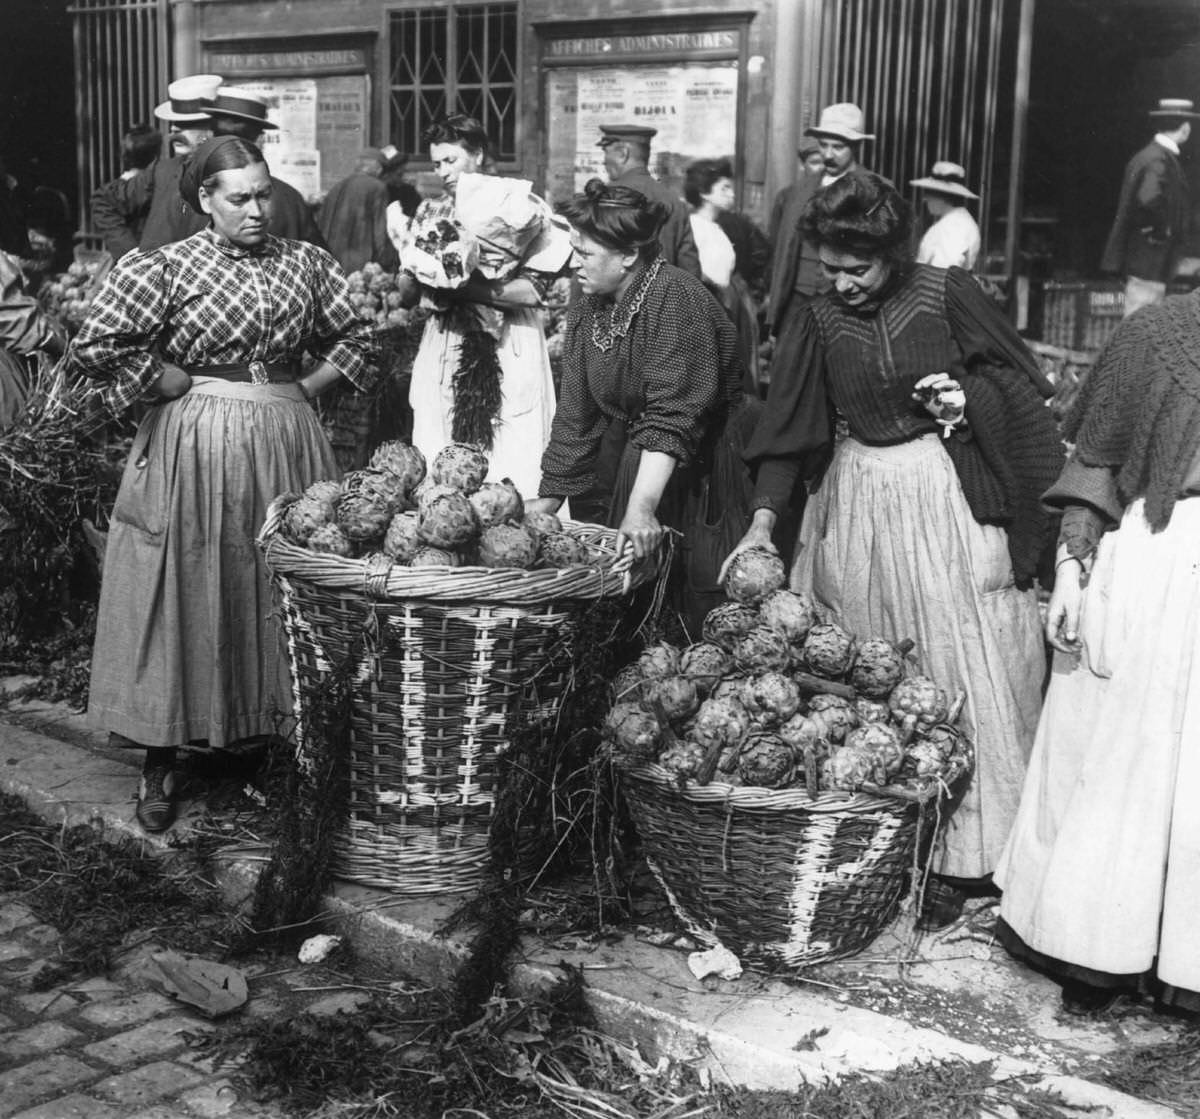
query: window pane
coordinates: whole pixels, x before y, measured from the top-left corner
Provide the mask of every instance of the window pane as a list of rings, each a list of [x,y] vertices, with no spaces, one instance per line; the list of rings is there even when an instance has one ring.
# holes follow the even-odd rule
[[[499,160],[510,161],[516,157],[516,67],[518,32],[517,3],[499,3],[458,7],[455,18],[456,68],[455,100],[461,110],[476,116],[484,126]]]

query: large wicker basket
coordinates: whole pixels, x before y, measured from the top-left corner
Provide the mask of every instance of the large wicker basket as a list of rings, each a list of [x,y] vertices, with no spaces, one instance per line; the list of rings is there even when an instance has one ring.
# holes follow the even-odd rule
[[[292,672],[295,708],[303,714],[305,698],[340,664],[356,664],[351,700],[349,820],[336,842],[335,873],[350,880],[415,895],[471,890],[480,883],[496,796],[498,762],[518,721],[551,720],[557,714],[571,671],[578,620],[589,601],[617,595],[656,576],[658,563],[636,564],[627,579],[613,572],[615,532],[602,526],[565,522],[563,527],[586,546],[593,563],[565,569],[413,568],[313,553],[288,541],[279,530],[290,496],[274,501],[258,539],[277,591]]]
[[[782,790],[689,782],[682,788],[668,770],[651,763],[622,771],[622,784],[650,869],[663,888],[677,916],[692,935],[706,945],[724,944],[743,958],[771,967],[793,969],[851,955],[869,944],[896,915],[921,837],[928,839],[947,785],[929,786],[919,792],[880,790],[870,793],[821,792],[813,798],[803,788]],[[969,751],[961,760],[954,783],[970,768]]]

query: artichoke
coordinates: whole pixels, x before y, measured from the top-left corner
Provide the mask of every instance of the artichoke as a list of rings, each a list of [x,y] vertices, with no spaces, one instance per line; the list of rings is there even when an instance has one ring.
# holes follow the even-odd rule
[[[680,671],[680,652],[674,645],[664,641],[647,647],[640,656],[637,663],[640,672],[645,679],[660,679],[665,677],[678,675]]]
[[[403,485],[405,492],[409,494],[424,480],[426,473],[426,463],[421,450],[400,440],[381,443],[373,453],[370,462],[370,467],[388,472],[398,477]]]
[[[757,723],[764,726],[775,726],[789,719],[799,710],[801,699],[799,687],[791,678],[779,672],[766,672],[749,680],[745,688],[747,707]]]
[[[489,466],[487,456],[475,445],[451,443],[437,453],[430,469],[430,475],[437,484],[451,486],[469,495],[479,489],[488,473]]]
[[[848,745],[843,745],[835,750],[821,763],[821,785],[828,789],[856,792],[866,783],[875,781],[876,762],[873,754],[868,750]]]
[[[689,731],[689,738],[705,749],[717,743],[725,747],[736,747],[749,730],[751,721],[748,711],[738,700],[731,698],[710,698],[701,703]]]
[[[811,627],[803,646],[803,659],[814,674],[830,679],[841,678],[852,667],[855,654],[855,642],[852,635],[835,623],[823,623]]]
[[[652,678],[644,681],[642,691],[642,703],[652,709],[655,702],[661,704],[663,712],[672,724],[678,724],[697,711],[700,701],[695,684],[688,677],[681,675],[675,675],[658,678]]]
[[[707,642],[700,642],[692,645],[683,651],[680,662],[680,672],[692,680],[702,695],[707,695],[728,671],[731,666],[731,658],[720,646]]]
[[[878,699],[886,698],[904,676],[904,659],[899,650],[890,642],[880,638],[871,638],[861,644],[850,677],[850,682],[858,692],[865,696]]]
[[[820,621],[819,615],[810,597],[805,594],[779,589],[766,596],[759,607],[759,615],[762,623],[782,633],[791,645],[797,647],[801,646],[810,629]]]
[[[622,702],[615,705],[610,711],[605,722],[605,732],[612,744],[615,759],[629,765],[639,765],[655,760],[661,736],[661,728],[655,716],[635,703]]]
[[[421,546],[417,531],[417,515],[413,510],[394,514],[384,537],[382,548],[387,555],[396,562],[404,564],[410,563]]]
[[[570,533],[561,531],[541,534],[535,525],[526,522],[525,527],[532,530],[539,538],[538,557],[545,566],[560,569],[575,566],[582,566],[589,564],[589,554],[583,543]]]
[[[330,523],[319,526],[310,534],[307,546],[312,552],[331,554],[343,557],[349,557],[352,552],[352,543],[343,531],[335,524]]]
[[[635,703],[640,702],[642,695],[642,687],[644,680],[636,663],[621,668],[611,682],[609,688],[611,697],[614,703],[627,702]]]
[[[658,759],[658,763],[666,769],[681,783],[697,776],[706,752],[694,742],[680,741],[665,749]]]
[[[892,691],[888,699],[889,707],[894,717],[901,722],[914,721],[919,729],[927,729],[944,720],[948,712],[947,693],[926,676],[912,676],[901,681]]]
[[[902,768],[905,756],[899,732],[888,724],[866,724],[855,729],[846,736],[845,746],[867,751],[875,760],[875,773],[873,780],[878,784],[887,784]]]
[[[521,495],[510,479],[506,478],[499,482],[487,482],[469,496],[481,525],[485,529],[499,524],[520,522],[524,515],[524,502]]]
[[[715,644],[732,653],[736,641],[760,623],[758,612],[752,607],[742,603],[730,602],[721,604],[710,611],[705,618],[702,625],[702,636],[704,641]]]
[[[859,719],[850,702],[842,697],[826,694],[813,695],[809,702],[808,709],[808,716],[824,728],[824,737],[833,743],[840,743],[845,739],[847,732],[859,724]]]
[[[738,602],[757,603],[771,593],[783,587],[786,577],[783,561],[775,551],[760,547],[749,547],[735,554],[729,564],[723,584],[723,588],[730,599]]]
[[[736,666],[749,674],[787,670],[791,660],[791,649],[783,634],[766,626],[758,625],[734,642],[733,656]]]
[[[786,742],[776,734],[762,730],[751,732],[744,741],[738,754],[737,771],[744,784],[769,788],[782,788],[791,782],[795,774],[795,755]]]
[[[860,723],[876,722],[887,723],[891,716],[890,709],[885,701],[871,699],[863,697],[859,697],[854,700],[852,705]]]

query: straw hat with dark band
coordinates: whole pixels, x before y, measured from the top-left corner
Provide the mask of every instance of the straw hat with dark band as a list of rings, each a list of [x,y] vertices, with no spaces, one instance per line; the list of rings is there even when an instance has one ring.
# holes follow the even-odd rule
[[[948,161],[938,161],[933,165],[930,176],[910,181],[909,185],[945,195],[967,199],[976,200],[980,197],[965,186],[965,169],[959,165]]]

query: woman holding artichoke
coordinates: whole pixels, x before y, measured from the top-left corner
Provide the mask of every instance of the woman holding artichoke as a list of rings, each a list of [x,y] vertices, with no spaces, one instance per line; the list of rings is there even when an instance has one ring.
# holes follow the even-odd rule
[[[1076,1013],[1100,1010],[1124,991],[1151,993],[1164,1005],[1200,1012],[1200,820],[1195,807],[1200,795],[1200,462],[1200,294],[1192,293],[1141,310],[1123,322],[1087,377],[1063,427],[1075,450],[1046,500],[1063,511],[1055,582],[1045,632],[1055,651],[1052,674],[1017,819],[995,876],[1003,888],[1001,933],[1007,947],[1060,979],[1065,1009]]]
[[[754,518],[740,545],[771,547],[771,531],[802,469],[814,485],[799,533],[791,582],[854,632],[913,639],[923,672],[948,686],[961,685],[968,695],[962,723],[976,745],[976,772],[949,819],[921,919],[924,927],[941,927],[959,916],[967,887],[985,887],[1011,827],[1037,722],[1045,661],[1032,585],[1051,528],[1039,498],[1057,474],[1063,451],[1043,398],[1052,391],[1009,323],[967,272],[916,265],[911,259],[909,206],[890,184],[876,174],[849,174],[813,196],[802,217],[803,234],[816,245],[831,290],[805,307],[797,365],[774,379],[746,457],[757,472]],[[835,419],[840,412],[850,436],[835,442]]]

